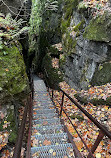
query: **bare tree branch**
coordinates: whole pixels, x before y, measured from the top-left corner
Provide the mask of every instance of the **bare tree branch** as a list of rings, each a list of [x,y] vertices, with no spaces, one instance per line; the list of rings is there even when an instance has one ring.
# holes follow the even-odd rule
[[[2,2],[1,6],[2,5],[3,5],[7,7],[9,11],[15,15],[16,15],[16,18],[14,19],[17,19],[19,15],[21,17],[26,16],[28,16],[31,15],[26,12],[27,15],[20,15],[20,13],[24,5],[21,0],[20,0],[22,5],[18,14],[17,14],[10,8],[13,8],[18,9],[12,6],[8,6],[3,0],[0,0],[0,2]]]

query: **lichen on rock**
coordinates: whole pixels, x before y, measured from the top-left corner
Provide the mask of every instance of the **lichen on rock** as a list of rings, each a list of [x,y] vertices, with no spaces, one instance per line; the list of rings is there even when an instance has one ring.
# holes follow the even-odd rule
[[[91,84],[95,86],[96,85],[101,85],[111,82],[111,70],[110,72],[111,68],[111,63],[109,62],[107,62],[101,65],[101,69],[100,70],[98,66],[98,68],[95,72],[92,79]]]
[[[111,30],[110,32],[111,28],[111,14],[110,14],[107,12],[106,11],[103,15],[99,15],[95,18],[96,17],[93,17],[89,24],[86,28],[84,33],[84,37],[90,40],[97,41],[111,42]]]

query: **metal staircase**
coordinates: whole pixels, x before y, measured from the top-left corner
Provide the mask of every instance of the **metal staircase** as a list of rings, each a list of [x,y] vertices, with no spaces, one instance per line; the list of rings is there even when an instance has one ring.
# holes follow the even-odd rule
[[[59,118],[58,117],[58,113],[57,115],[56,110],[50,98],[45,85],[43,81],[39,78],[35,76],[34,77],[34,91],[33,110],[32,131],[31,138],[31,157],[34,158],[75,158],[75,155],[73,151],[73,146],[72,144],[68,142],[68,137],[66,133],[64,131],[63,124],[62,126]]]

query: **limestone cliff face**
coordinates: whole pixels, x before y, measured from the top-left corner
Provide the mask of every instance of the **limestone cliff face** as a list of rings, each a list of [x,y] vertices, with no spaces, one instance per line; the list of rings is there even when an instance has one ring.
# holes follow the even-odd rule
[[[107,12],[101,15],[97,15],[96,17],[91,16],[88,11],[87,7],[82,5],[82,7],[76,0],[70,1],[68,4],[67,0],[66,1],[63,8],[63,13],[61,25],[62,32],[62,36],[63,54],[61,60],[60,58],[61,65],[61,69],[64,71],[65,75],[65,80],[73,87],[77,89],[87,89],[90,84],[95,85],[99,85],[104,84],[111,81],[111,74],[110,69],[111,65],[110,60],[111,62],[111,31],[110,33],[111,27],[111,14]]]

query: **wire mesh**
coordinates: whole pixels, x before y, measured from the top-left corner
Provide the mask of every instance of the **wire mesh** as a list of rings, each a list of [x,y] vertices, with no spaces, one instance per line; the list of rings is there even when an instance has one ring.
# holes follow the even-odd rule
[[[37,147],[32,147],[31,150],[31,158],[62,158],[66,156],[69,158],[75,158],[73,150],[73,148],[72,144],[68,143],[66,144],[53,145],[49,146]]]
[[[45,119],[33,120],[33,127],[38,127],[45,126],[56,125],[60,124],[60,119],[59,118],[56,118],[52,119]]]
[[[64,144],[67,143],[68,139],[68,137],[66,133],[58,133],[60,134],[55,134],[41,135],[36,136],[38,135],[34,135],[31,137],[32,145],[33,146],[42,147],[40,146],[54,145]]]
[[[56,113],[49,113],[47,114],[37,114],[33,115],[33,117],[34,121],[36,118],[36,120],[41,119],[51,119],[59,117],[58,116],[58,114]]]
[[[64,133],[63,132],[64,127],[63,129],[64,126],[62,125],[53,125],[51,126],[46,126],[42,127],[44,126],[40,127],[33,127],[32,130],[32,135],[36,133],[36,135],[43,135],[46,134],[44,135],[49,134]],[[35,131],[35,132],[34,133],[34,131]]]
[[[45,114],[52,113],[56,113],[56,109],[40,109],[42,110],[36,109],[38,110],[32,110],[37,114]]]

